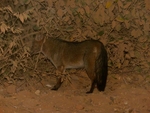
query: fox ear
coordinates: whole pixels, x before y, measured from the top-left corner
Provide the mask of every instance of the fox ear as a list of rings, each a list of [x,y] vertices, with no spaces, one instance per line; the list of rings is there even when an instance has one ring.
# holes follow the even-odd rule
[[[44,37],[40,34],[41,35],[36,35],[35,40],[36,41],[40,41],[44,39]]]

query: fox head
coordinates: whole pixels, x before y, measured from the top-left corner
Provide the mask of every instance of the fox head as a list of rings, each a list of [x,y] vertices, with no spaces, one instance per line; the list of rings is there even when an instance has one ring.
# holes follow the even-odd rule
[[[33,41],[32,43],[31,52],[32,55],[36,54],[40,52],[41,52],[42,45],[43,45],[44,40],[43,36],[42,38],[40,37],[36,37]]]

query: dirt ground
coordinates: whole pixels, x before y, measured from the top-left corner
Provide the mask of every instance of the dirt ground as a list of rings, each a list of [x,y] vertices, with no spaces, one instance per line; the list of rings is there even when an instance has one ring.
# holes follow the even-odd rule
[[[133,73],[115,74],[109,74],[107,86],[105,92],[99,92],[95,87],[94,93],[90,94],[86,94],[90,87],[90,81],[87,77],[84,71],[80,70],[75,74],[70,74],[71,81],[66,80],[58,91],[53,91],[49,89],[56,83],[54,77],[50,76],[43,76],[41,81],[35,81],[33,77],[33,79],[28,80],[28,84],[22,81],[18,82],[18,85],[12,85],[5,82],[4,85],[0,85],[0,113],[150,113],[150,77],[147,75],[142,75]]]

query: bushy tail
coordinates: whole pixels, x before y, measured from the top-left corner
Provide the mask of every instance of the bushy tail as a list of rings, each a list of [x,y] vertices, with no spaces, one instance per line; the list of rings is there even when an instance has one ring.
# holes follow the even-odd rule
[[[107,52],[104,46],[103,47],[103,43],[100,49],[101,51],[97,60],[96,61],[96,69],[95,67],[96,71],[95,69],[96,73],[96,77],[97,87],[99,91],[104,91],[105,89],[106,84],[107,80],[108,70],[108,63]]]

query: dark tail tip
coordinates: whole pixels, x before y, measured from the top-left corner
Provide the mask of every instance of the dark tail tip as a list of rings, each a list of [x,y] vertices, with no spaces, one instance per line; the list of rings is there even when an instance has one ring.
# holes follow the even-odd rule
[[[108,63],[107,52],[105,48],[104,49],[104,45],[101,49],[101,52],[99,58],[97,60],[96,71],[97,83],[97,87],[99,91],[104,91],[106,86],[108,73]]]

